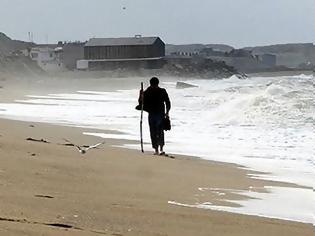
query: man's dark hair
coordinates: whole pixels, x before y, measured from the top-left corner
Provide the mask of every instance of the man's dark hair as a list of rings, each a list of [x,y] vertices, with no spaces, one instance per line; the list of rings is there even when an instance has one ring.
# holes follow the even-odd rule
[[[159,83],[159,79],[156,77],[152,77],[150,80],[150,85],[153,86],[157,86]]]

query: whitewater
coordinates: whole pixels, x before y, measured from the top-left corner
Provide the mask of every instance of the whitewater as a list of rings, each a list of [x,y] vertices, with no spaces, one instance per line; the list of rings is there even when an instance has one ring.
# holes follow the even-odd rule
[[[161,83],[161,87],[166,88],[172,101],[172,109],[170,114],[172,122],[172,130],[166,133],[166,152],[196,156],[204,159],[237,164],[252,170],[264,172],[250,177],[289,182],[303,186],[303,188],[287,188],[264,186],[270,194],[254,192],[250,190],[241,193],[254,199],[240,203],[243,207],[239,208],[223,207],[200,203],[193,205],[171,201],[168,203],[183,206],[219,210],[299,221],[309,223],[314,223],[314,195],[313,191],[315,176],[314,172],[315,158],[315,80],[313,76],[300,75],[299,76],[265,77],[255,77],[239,80],[235,75],[227,79],[209,80],[192,79],[184,82],[197,86],[191,88],[177,89],[175,81]],[[136,85],[133,89],[104,92],[96,88],[88,91],[83,89],[73,93],[61,93],[41,95],[32,94],[26,95],[25,99],[17,100],[13,103],[0,103],[0,117],[10,119],[43,122],[89,128],[97,128],[99,132],[84,134],[99,136],[105,138],[122,139],[139,141],[139,124],[140,112],[134,109],[137,104],[139,91]],[[144,130],[145,150],[151,151],[150,141],[147,122],[144,122]],[[225,190],[214,190],[209,186],[200,186],[202,191],[209,191],[224,192]],[[139,144],[127,144],[125,148],[139,148]]]

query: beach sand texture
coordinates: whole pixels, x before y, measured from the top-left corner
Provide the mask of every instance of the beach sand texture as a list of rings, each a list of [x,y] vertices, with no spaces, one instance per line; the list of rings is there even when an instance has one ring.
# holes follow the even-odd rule
[[[255,235],[314,235],[313,225],[272,219],[170,205],[167,201],[176,201],[191,204],[208,200],[224,205],[226,200],[246,198],[232,193],[221,197],[209,194],[201,195],[198,191],[198,187],[206,187],[234,189],[248,189],[250,185],[258,188],[275,183],[247,178],[248,171],[232,165],[210,162],[178,156],[175,160],[162,157],[155,157],[150,153],[142,154],[138,151],[115,148],[110,145],[117,141],[106,140],[106,144],[98,149],[91,150],[85,155],[81,155],[74,147],[61,145],[66,138],[78,144],[94,144],[104,140],[95,137],[83,136],[82,129],[16,121],[0,120],[0,235],[117,235]],[[51,143],[27,141],[26,138],[43,139]]]

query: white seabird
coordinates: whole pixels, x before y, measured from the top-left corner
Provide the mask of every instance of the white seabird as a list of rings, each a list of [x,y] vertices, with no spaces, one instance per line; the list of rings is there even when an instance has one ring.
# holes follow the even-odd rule
[[[100,143],[94,144],[96,145],[87,146],[83,145],[83,146],[76,145],[69,141],[70,140],[65,139],[63,139],[67,142],[72,146],[76,147],[81,154],[87,154],[85,153],[91,149],[94,149],[105,143],[105,141]]]

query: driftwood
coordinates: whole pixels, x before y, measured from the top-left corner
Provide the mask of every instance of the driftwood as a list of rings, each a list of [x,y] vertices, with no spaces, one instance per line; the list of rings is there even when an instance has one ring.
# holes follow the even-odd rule
[[[35,197],[40,198],[42,198],[53,199],[54,197],[47,195],[35,195]]]
[[[49,143],[51,143],[43,139],[38,139],[28,138],[25,140],[29,141],[36,142]]]

